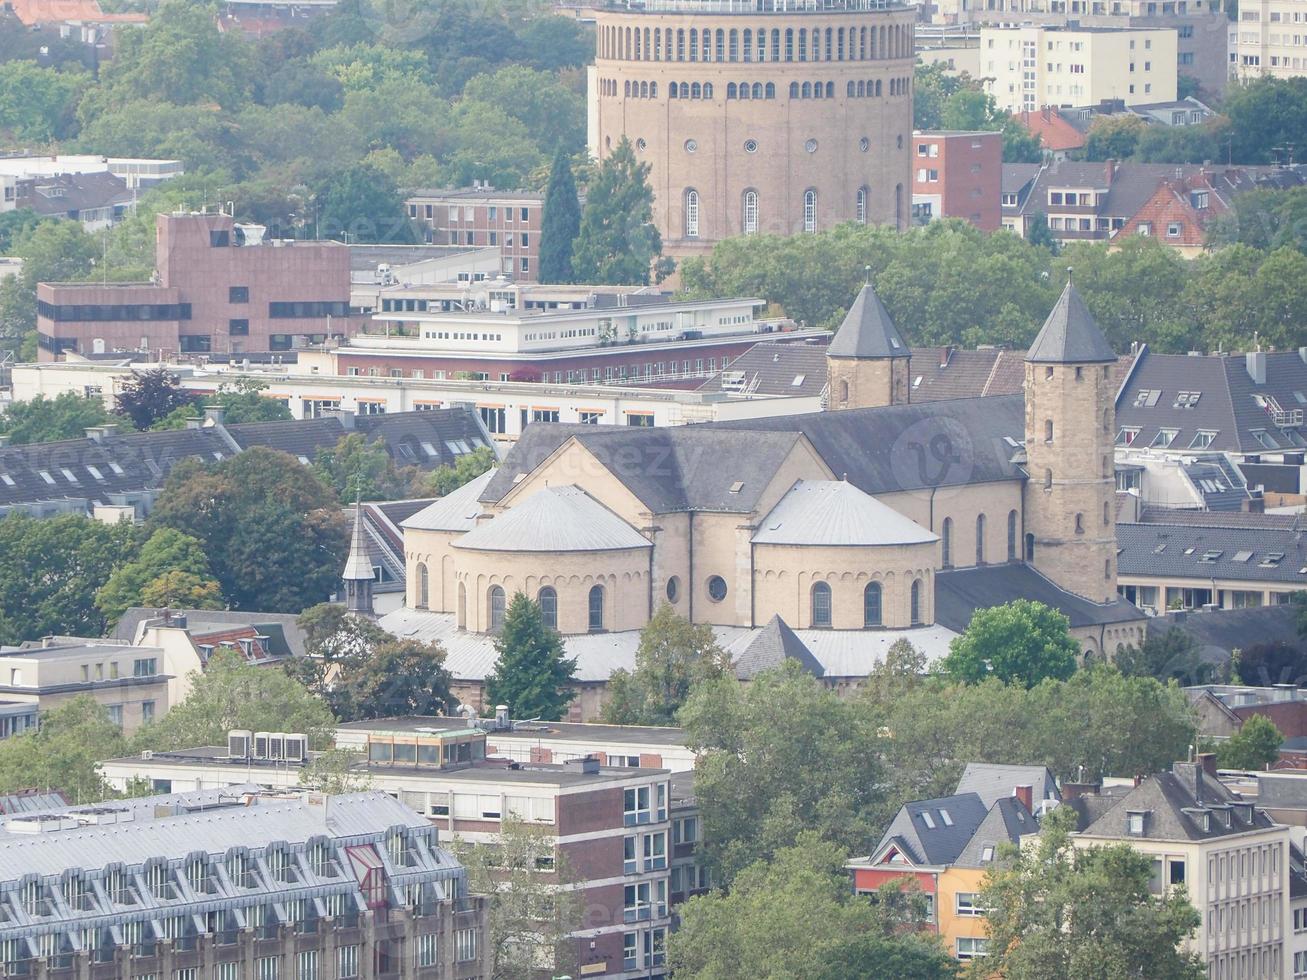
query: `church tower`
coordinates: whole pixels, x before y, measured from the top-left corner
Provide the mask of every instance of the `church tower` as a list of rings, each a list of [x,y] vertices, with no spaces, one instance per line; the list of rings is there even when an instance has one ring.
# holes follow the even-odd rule
[[[368,618],[373,618],[373,596],[374,572],[366,542],[361,502],[356,501],[355,514],[350,550],[342,575],[346,608],[348,612]]]
[[[831,409],[865,408],[907,403],[910,399],[910,351],[872,287],[867,283],[861,290],[827,348],[828,404]]]
[[[1068,277],[1067,284],[1025,358],[1025,444],[1028,476],[1025,495],[1025,558],[1063,589],[1100,603],[1116,598],[1115,482],[1114,467],[1114,385],[1112,368],[1117,357]]]

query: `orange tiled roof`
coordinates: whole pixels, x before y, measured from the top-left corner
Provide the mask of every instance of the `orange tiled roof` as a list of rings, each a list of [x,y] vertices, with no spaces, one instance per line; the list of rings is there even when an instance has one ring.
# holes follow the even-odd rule
[[[1031,133],[1040,137],[1043,148],[1053,152],[1061,152],[1082,148],[1085,144],[1085,136],[1054,109],[1049,108],[1033,112],[1025,110],[1018,114],[1018,119]]]
[[[148,21],[148,15],[135,13],[115,14],[104,14],[96,0],[8,0],[8,6],[21,23],[28,27],[48,23],[76,22],[117,23],[144,23]]]

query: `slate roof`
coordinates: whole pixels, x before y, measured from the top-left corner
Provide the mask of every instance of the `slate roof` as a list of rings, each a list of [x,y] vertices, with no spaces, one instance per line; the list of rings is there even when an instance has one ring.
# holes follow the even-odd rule
[[[592,552],[653,548],[650,541],[579,487],[567,485],[541,488],[507,511],[479,525],[454,541],[454,547],[461,549],[515,552]]]
[[[975,611],[1021,598],[1039,602],[1059,610],[1068,617],[1072,628],[1136,621],[1144,618],[1144,612],[1122,598],[1101,605],[1063,590],[1024,562],[939,571],[935,578],[935,621],[959,633],[966,629]]]
[[[827,348],[829,356],[840,358],[896,358],[909,356],[909,349],[894,324],[888,312],[869,283],[862,287]]]
[[[354,509],[350,548],[342,573],[342,579],[354,581],[373,581],[374,573],[364,523],[363,507],[359,506]]]
[[[956,788],[956,793],[975,792],[987,806],[992,806],[996,801],[1011,797],[1016,786],[1027,785],[1032,786],[1032,800],[1037,801],[1047,799],[1061,799],[1055,779],[1049,767],[1033,765],[1014,765],[974,762],[968,762]]]
[[[401,521],[400,526],[405,529],[441,530],[446,531],[470,531],[476,526],[476,519],[482,510],[479,500],[480,495],[498,470],[493,468]]]
[[[976,793],[965,793],[942,798],[910,802],[902,806],[872,853],[877,856],[891,843],[902,851],[914,865],[943,866],[954,864],[984,820],[988,810]]]
[[[1176,432],[1168,446],[1157,445],[1173,452],[1200,448],[1253,454],[1306,448],[1307,441],[1301,429],[1302,415],[1294,423],[1293,413],[1307,411],[1307,364],[1297,351],[1260,353],[1265,362],[1265,383],[1257,384],[1249,373],[1247,356],[1231,355],[1196,356],[1157,354],[1145,350],[1116,400],[1117,427],[1139,429],[1130,444],[1136,447],[1152,447],[1162,429]],[[1213,434],[1209,445],[1200,447],[1193,444],[1200,431]],[[1271,403],[1289,415],[1277,418]],[[1191,394],[1181,402],[1180,392]]]
[[[734,659],[736,676],[742,680],[749,680],[763,671],[779,666],[786,660],[796,660],[806,672],[818,677],[823,676],[824,671],[821,664],[787,624],[778,615],[774,615],[764,627],[756,633],[744,648]]]
[[[1126,523],[1117,525],[1118,575],[1200,580],[1223,579],[1307,587],[1307,544],[1303,530],[1222,525],[1222,513],[1184,512],[1193,523]]]
[[[939,540],[937,535],[847,482],[802,480],[791,488],[761,522],[751,541],[756,544],[782,544],[844,546],[883,546],[932,543]]]
[[[1073,283],[1069,280],[1025,357],[1028,362],[1047,364],[1116,363],[1117,356],[1088,310]]]
[[[723,375],[743,372],[744,378],[743,385],[758,395],[798,397],[811,397],[820,395],[827,383],[826,344],[812,342],[796,343],[765,341],[756,344],[730,362],[729,367],[711,377],[699,386],[699,391],[728,391],[734,389],[723,387]]]
[[[956,867],[987,868],[993,865],[1000,844],[1018,843],[1022,837],[1039,832],[1038,822],[1021,801],[1011,796],[998,798],[989,804],[989,809],[981,823],[953,863]]]
[[[123,209],[134,201],[135,194],[121,177],[105,172],[72,173],[24,178],[17,183],[18,206],[28,208],[41,215],[48,216],[78,218],[83,211],[105,208]]]
[[[1189,611],[1148,618],[1146,622],[1147,635],[1162,638],[1172,628],[1183,630],[1197,643],[1199,653],[1206,662],[1227,663],[1234,650],[1248,647],[1249,637],[1256,637],[1259,642],[1284,642],[1296,645],[1299,641],[1296,623],[1297,608],[1289,605],[1272,605],[1250,608]]]
[[[1253,808],[1251,819],[1241,817],[1238,806],[1229,809],[1230,827],[1214,815],[1206,829],[1202,825],[1200,814],[1203,810],[1226,813],[1224,805],[1237,802],[1236,797],[1217,779],[1203,772],[1201,764],[1176,762],[1171,771],[1148,776],[1104,813],[1088,822],[1080,831],[1087,836],[1124,840],[1133,837],[1127,831],[1127,813],[1142,811],[1148,813],[1143,838],[1150,839],[1199,841],[1214,839],[1272,826],[1273,822],[1263,811]]]

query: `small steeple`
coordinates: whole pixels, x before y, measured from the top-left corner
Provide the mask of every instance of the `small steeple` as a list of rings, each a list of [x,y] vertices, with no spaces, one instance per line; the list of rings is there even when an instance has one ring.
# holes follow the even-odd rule
[[[905,358],[910,356],[910,350],[899,333],[886,309],[868,281],[862,288],[827,348],[828,357],[868,359]]]
[[[366,542],[361,501],[356,494],[355,516],[349,552],[342,575],[347,610],[352,613],[371,618],[373,614],[373,595],[374,573]]]
[[[1091,315],[1071,280],[1071,270],[1067,269],[1067,283],[1026,356],[1027,362],[1050,364],[1075,364],[1115,362],[1116,354]]]

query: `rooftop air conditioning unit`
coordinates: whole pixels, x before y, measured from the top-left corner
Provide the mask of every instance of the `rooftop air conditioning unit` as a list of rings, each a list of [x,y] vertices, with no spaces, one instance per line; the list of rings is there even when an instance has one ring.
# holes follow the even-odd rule
[[[292,763],[302,763],[307,761],[307,735],[298,733],[284,735],[284,756],[286,761]]]
[[[247,730],[233,730],[228,732],[228,757],[234,759],[249,759],[251,752],[253,734]]]
[[[285,759],[285,743],[286,735],[283,733],[269,733],[268,738],[268,750],[267,759],[271,761],[281,761]]]
[[[265,732],[255,732],[253,736],[253,746],[251,758],[258,760],[264,760],[269,758],[269,744],[271,737],[271,733]]]

